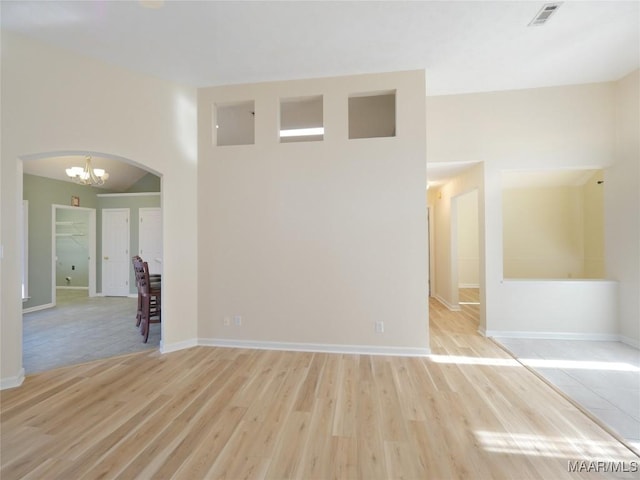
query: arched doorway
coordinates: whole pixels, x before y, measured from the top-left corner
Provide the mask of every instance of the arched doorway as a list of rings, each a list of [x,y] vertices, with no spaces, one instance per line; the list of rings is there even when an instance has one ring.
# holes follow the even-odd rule
[[[22,157],[23,197],[29,201],[29,242],[27,253],[29,269],[29,298],[23,304],[23,362],[26,374],[66,365],[147,349],[158,349],[162,334],[160,325],[155,325],[147,345],[143,344],[135,326],[136,297],[135,280],[127,279],[129,290],[118,297],[104,297],[101,278],[102,240],[102,212],[114,208],[127,209],[133,226],[126,253],[129,257],[138,253],[140,209],[161,208],[161,178],[159,174],[129,159],[104,153],[80,151],[46,153]],[[104,168],[110,175],[108,181],[99,188],[81,185],[69,181],[64,172],[69,166],[82,165],[87,154],[93,158],[94,167]],[[56,214],[81,211],[94,212],[95,220],[84,223],[82,219],[57,218]],[[86,254],[95,267],[87,282],[83,283],[79,258]],[[85,239],[91,236],[95,238],[96,247],[91,251]],[[76,250],[75,256],[62,258],[63,250]]]

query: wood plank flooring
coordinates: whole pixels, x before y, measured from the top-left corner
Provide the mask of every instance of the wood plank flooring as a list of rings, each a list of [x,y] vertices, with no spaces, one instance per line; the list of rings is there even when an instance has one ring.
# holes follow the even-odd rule
[[[460,312],[449,312],[437,302],[430,302],[432,356],[425,358],[289,352],[197,347],[164,355],[146,352],[69,367],[27,377],[22,387],[0,392],[0,479],[25,479],[263,479],[374,479],[639,478],[636,472],[599,473],[569,472],[569,464],[595,468],[590,462],[604,462],[599,469],[633,470],[640,459],[491,342],[476,334],[477,318],[467,306]]]

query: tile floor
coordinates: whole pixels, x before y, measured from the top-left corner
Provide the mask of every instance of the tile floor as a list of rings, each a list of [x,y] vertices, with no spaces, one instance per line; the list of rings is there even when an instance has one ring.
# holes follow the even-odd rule
[[[615,431],[640,453],[640,350],[619,342],[494,338],[523,363],[537,372],[562,391]]]
[[[124,297],[88,297],[86,290],[76,290],[58,289],[57,294],[57,307],[23,315],[23,359],[26,375],[63,366],[150,349],[158,349],[160,340],[160,324],[152,324],[148,343],[144,344],[138,329],[135,325],[135,315],[137,299]]]

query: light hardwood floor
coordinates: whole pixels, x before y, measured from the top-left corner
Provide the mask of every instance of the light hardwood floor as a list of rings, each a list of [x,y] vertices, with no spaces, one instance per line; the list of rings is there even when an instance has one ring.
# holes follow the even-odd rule
[[[114,478],[140,479],[289,478],[312,479],[338,478],[381,479],[484,479],[639,478],[636,472],[602,474],[569,472],[569,462],[602,461],[604,466],[632,470],[640,459],[502,350],[476,333],[477,321],[468,307],[452,314],[437,302],[430,302],[432,356],[417,358],[268,351],[198,347],[168,354],[140,353],[55,370],[27,377],[22,387],[1,392],[1,479],[81,479]]]

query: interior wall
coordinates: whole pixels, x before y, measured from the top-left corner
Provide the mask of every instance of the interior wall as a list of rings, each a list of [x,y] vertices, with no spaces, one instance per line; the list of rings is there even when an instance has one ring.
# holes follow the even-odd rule
[[[619,299],[619,328],[621,334],[627,342],[640,348],[640,270],[640,69],[632,73],[614,84],[614,97],[616,132],[615,139],[615,163],[605,171],[605,245],[607,277],[618,281],[620,286]]]
[[[457,248],[458,282],[459,288],[478,288],[480,283],[479,276],[479,240],[478,217],[478,190],[473,191],[457,197],[457,219],[458,225]]]
[[[21,157],[52,152],[87,152],[107,155],[137,163],[162,176],[165,253],[163,287],[163,351],[193,342],[197,334],[197,313],[193,295],[197,288],[197,205],[196,201],[197,153],[197,136],[196,93],[194,89],[138,74],[91,59],[67,52],[2,31],[1,110],[2,144],[0,148],[2,174],[1,203],[2,213],[1,240],[4,251],[2,262],[1,351],[0,374],[3,386],[19,384],[22,374],[20,272],[18,202],[22,200],[22,172]]]
[[[394,92],[381,94],[375,93],[362,96],[358,95],[351,96],[348,100],[349,110],[348,114],[349,128],[349,137],[353,139],[359,138],[378,137],[390,137],[395,136],[397,128],[396,117],[396,95]],[[352,92],[356,94],[359,92]]]
[[[604,239],[605,235],[604,214],[604,192],[607,187],[604,183],[604,170],[599,170],[593,174],[582,187],[583,223],[584,251],[583,278],[598,279],[605,278],[605,250]]]
[[[125,196],[118,194],[113,197],[103,197],[109,189],[100,189],[32,175],[24,174],[23,179],[23,198],[29,201],[29,300],[22,305],[25,309],[52,304],[51,271],[52,266],[51,251],[52,240],[51,217],[51,204],[70,205],[71,196],[79,196],[82,207],[96,208],[96,291],[101,293],[101,208],[130,208],[130,252],[136,253],[138,248],[138,212],[141,207],[161,207],[161,195],[141,196]],[[59,257],[56,272],[57,286],[66,286],[65,277],[72,276],[71,286],[88,286],[88,271],[70,270],[72,263],[79,267],[78,261],[70,262]],[[148,174],[132,188],[136,190],[140,188],[153,192],[154,186],[158,184],[160,179],[152,174]],[[79,249],[73,248],[84,241],[80,238],[75,241],[65,238],[57,244],[62,248],[71,247],[71,252],[79,253]],[[131,295],[136,293],[133,272],[130,272],[129,286]],[[61,210],[63,216],[70,210]]]
[[[369,348],[379,351],[425,352],[428,348],[428,320],[426,259],[425,154],[424,95],[424,72],[418,71],[199,89],[200,134],[199,241],[204,247],[200,252],[200,287],[197,295],[200,312],[199,337],[213,343],[223,341],[236,344],[281,342],[319,348]],[[354,92],[397,90],[397,137],[348,140],[348,96]],[[323,95],[325,134],[323,142],[279,143],[279,98]],[[212,137],[211,105],[248,99],[255,99],[255,145],[215,147]],[[225,325],[225,319],[232,320],[240,316],[242,325]],[[376,333],[375,322],[384,322],[384,332]]]
[[[554,302],[540,301],[546,297],[527,295],[527,289],[514,289],[503,280],[503,257],[502,172],[509,169],[522,170],[537,168],[603,168],[621,160],[614,157],[614,143],[616,128],[620,122],[614,122],[614,83],[599,83],[582,85],[475,94],[427,97],[427,162],[483,162],[483,197],[480,222],[484,227],[484,242],[481,246],[484,265],[485,297],[480,300],[486,309],[486,325],[480,326],[487,331],[536,332],[542,327],[532,322],[532,318],[548,314],[558,307]],[[583,313],[582,309],[572,310],[565,305],[581,305],[585,289],[575,280],[571,287],[563,290],[566,294],[562,308],[563,316],[552,327],[557,331],[564,331],[569,326],[581,332],[592,330],[598,325],[598,333],[618,333],[618,327],[615,315],[606,319],[590,318],[579,325],[572,321]],[[632,182],[636,189],[616,189],[612,194],[622,205],[637,204],[637,173]],[[615,288],[602,282],[596,282],[589,292],[608,306],[612,295],[616,298]],[[617,249],[618,255],[637,254],[637,247],[630,248],[620,234],[617,239],[611,238],[610,248]],[[557,298],[554,294],[554,282],[546,282],[537,292]],[[638,301],[622,295],[615,309],[619,311]],[[605,216],[614,215],[610,207],[605,207]],[[521,315],[523,311],[533,312],[532,316]],[[598,315],[602,313],[599,309],[588,315]],[[508,302],[504,301],[510,295],[516,295]],[[632,167],[626,167],[628,176]]]
[[[504,278],[547,278],[583,278],[584,256],[583,197],[582,188],[575,186],[560,186],[504,189],[502,193],[503,201]]]
[[[139,180],[136,183],[126,190],[126,193],[134,193],[157,192],[161,192],[161,178],[151,173],[148,173]]]
[[[29,201],[29,246],[28,250],[29,264],[29,299],[20,306],[25,309],[47,305],[52,303],[52,227],[52,204],[71,205],[71,196],[79,196],[81,207],[92,208],[97,208],[96,189],[68,182],[31,175],[25,173],[22,178],[23,190],[23,198]]]

